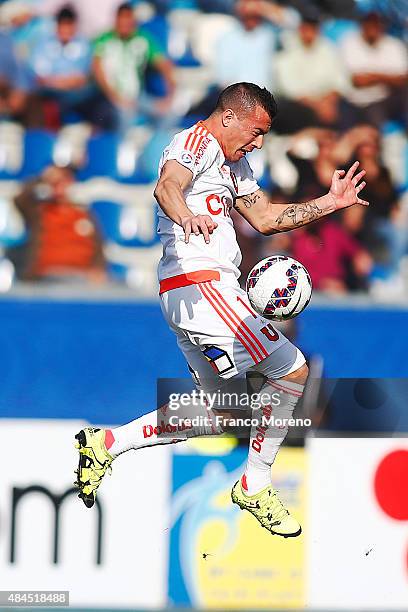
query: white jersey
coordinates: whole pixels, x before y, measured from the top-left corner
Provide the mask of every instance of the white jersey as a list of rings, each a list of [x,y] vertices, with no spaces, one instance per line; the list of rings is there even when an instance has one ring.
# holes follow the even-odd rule
[[[202,235],[191,235],[188,244],[185,243],[184,230],[159,209],[158,231],[163,247],[163,255],[160,261],[158,273],[160,281],[183,274],[205,270],[211,270],[223,273],[233,273],[236,279],[240,273],[238,268],[242,258],[230,212],[236,198],[253,193],[259,189],[247,160],[243,158],[237,162],[227,162],[218,141],[202,124],[198,123],[191,128],[178,133],[163,153],[159,165],[159,174],[167,160],[175,160],[193,173],[193,179],[189,187],[185,190],[184,195],[188,207],[192,213],[212,216],[218,226],[210,237],[210,243],[206,244]]]

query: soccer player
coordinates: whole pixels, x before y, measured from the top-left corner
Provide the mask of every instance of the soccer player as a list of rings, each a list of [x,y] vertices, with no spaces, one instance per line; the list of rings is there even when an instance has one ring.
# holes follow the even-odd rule
[[[266,235],[297,228],[351,205],[369,205],[358,196],[364,185],[364,170],[357,172],[358,161],[348,171],[336,170],[328,193],[312,201],[287,205],[271,203],[254,180],[246,155],[256,148],[260,149],[277,111],[275,100],[269,91],[250,83],[237,83],[226,88],[220,95],[216,108],[207,119],[177,134],[162,155],[155,195],[160,206],[158,230],[163,246],[163,255],[159,265],[160,297],[163,314],[177,338],[178,345],[184,354],[197,386],[207,392],[225,389],[231,382],[242,379],[248,371],[263,375],[262,397],[275,398],[274,404],[267,401],[257,410],[258,416],[273,414],[275,420],[290,419],[297,402],[302,395],[308,372],[303,354],[265,319],[254,312],[238,282],[241,257],[230,213],[233,206],[255,229]],[[209,418],[192,427],[168,428],[158,425],[169,410],[166,406],[113,430],[86,428],[77,433],[79,457],[77,485],[85,505],[91,507],[102,478],[116,457],[127,450],[174,442],[194,436],[220,433],[224,430],[214,410],[224,407],[215,405],[213,410],[203,407]],[[250,433],[249,452],[245,472],[232,489],[232,501],[255,516],[260,523],[272,533],[287,537],[300,535],[301,527],[284,507],[272,486],[271,467],[289,428],[275,425],[271,418],[268,425],[253,424]],[[196,416],[201,409],[192,404],[181,408],[182,416]]]

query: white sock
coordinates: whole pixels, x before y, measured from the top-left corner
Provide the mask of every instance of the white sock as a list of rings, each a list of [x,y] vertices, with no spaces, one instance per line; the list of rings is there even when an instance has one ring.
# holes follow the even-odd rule
[[[179,406],[176,411],[171,411],[168,404],[154,411],[144,415],[122,426],[106,431],[105,440],[106,447],[111,455],[115,457],[122,453],[132,449],[136,450],[140,448],[162,444],[176,443],[194,437],[209,435],[220,435],[223,431],[221,426],[217,425],[214,413],[204,405],[193,404],[185,406]],[[185,420],[198,419],[198,424],[191,425]]]
[[[262,423],[262,417],[268,421],[273,415],[274,421],[291,419],[295,407],[303,392],[304,386],[293,382],[281,379],[277,380],[268,379],[259,393],[261,397],[265,394],[262,402],[263,406],[253,411],[252,418],[257,419],[258,425],[253,425],[251,429],[248,458],[246,469],[241,481],[244,492],[248,495],[253,495],[271,484],[271,466],[282,443],[288,431],[288,426]]]

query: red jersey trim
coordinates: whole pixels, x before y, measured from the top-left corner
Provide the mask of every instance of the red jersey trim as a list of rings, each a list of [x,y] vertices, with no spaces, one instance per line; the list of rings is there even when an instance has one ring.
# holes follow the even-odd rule
[[[202,270],[198,271],[194,271],[167,278],[160,281],[160,288],[159,295],[170,290],[213,280],[220,280],[220,272],[213,270]]]

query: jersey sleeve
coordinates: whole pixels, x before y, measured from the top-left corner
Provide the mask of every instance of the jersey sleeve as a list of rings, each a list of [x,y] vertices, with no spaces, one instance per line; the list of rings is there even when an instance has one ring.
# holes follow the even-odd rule
[[[183,166],[192,172],[194,179],[208,168],[214,160],[214,152],[210,138],[204,135],[197,134],[190,130],[186,130],[175,136],[173,140],[164,152],[163,161],[163,165],[166,161],[175,160]]]
[[[259,190],[260,188],[255,179],[251,168],[246,158],[244,158],[239,161],[232,164],[230,164],[231,171],[235,174],[236,181],[235,190],[236,188],[237,197],[241,197],[255,192]]]

